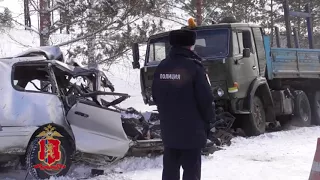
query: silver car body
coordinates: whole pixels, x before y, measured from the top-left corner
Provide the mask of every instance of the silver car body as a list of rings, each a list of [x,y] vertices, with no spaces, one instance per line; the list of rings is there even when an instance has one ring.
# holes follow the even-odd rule
[[[59,61],[46,59],[42,56],[35,56],[31,57],[19,57],[3,59],[0,60],[0,100],[0,123],[1,127],[0,132],[0,154],[24,154],[26,150],[31,137],[40,126],[50,123],[54,123],[63,127],[75,140],[76,150],[86,153],[104,155],[116,157],[124,157],[130,147],[131,142],[124,131],[122,126],[120,113],[111,109],[107,110],[104,108],[94,106],[84,102],[79,101],[66,113],[62,102],[58,95],[54,94],[35,92],[20,91],[13,87],[12,74],[13,65],[20,62],[36,62],[41,61],[64,69],[71,72],[74,70],[74,66],[69,65]]]

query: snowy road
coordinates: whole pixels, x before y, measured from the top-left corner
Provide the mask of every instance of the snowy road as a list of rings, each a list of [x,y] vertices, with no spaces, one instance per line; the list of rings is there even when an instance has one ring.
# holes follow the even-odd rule
[[[208,157],[203,157],[202,180],[261,180],[282,180],[286,179],[295,180],[299,180],[308,179],[309,174],[316,146],[317,137],[320,137],[320,127],[314,127],[310,128],[301,128],[294,130],[270,133],[262,135],[258,137],[245,139],[246,138],[235,138],[232,145],[224,150],[219,151]],[[106,170],[107,175],[96,177],[91,180],[161,180],[161,172],[162,156],[154,158],[128,158],[118,163],[111,167],[100,167]],[[87,177],[90,171],[90,167],[81,166],[77,166],[70,173],[69,177],[59,178],[56,180],[68,180],[79,179],[82,177]],[[26,172],[17,171],[0,174],[0,179],[19,179],[23,179]]]

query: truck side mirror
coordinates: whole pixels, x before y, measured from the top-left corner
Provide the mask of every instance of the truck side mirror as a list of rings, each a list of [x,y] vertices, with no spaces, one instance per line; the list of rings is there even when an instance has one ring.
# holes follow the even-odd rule
[[[244,48],[243,51],[243,57],[245,58],[249,58],[250,56],[251,51],[250,48]]]
[[[138,43],[133,43],[132,48],[133,57],[133,61],[132,63],[133,69],[139,69],[140,67],[139,58],[140,60],[139,51],[139,47]]]

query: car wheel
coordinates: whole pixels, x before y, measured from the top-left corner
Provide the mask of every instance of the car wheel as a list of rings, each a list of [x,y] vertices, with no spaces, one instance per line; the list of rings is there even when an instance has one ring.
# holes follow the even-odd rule
[[[252,99],[251,113],[248,119],[244,119],[244,130],[246,135],[249,136],[256,136],[265,133],[266,125],[266,120],[265,109],[263,104],[261,100],[258,96],[254,96],[253,101]]]
[[[70,168],[71,164],[71,156],[73,152],[70,143],[67,139],[63,137],[51,139],[47,139],[43,137],[33,139],[28,147],[26,157],[26,167],[29,173],[33,178],[38,179],[49,179],[50,177],[54,177],[65,176],[68,172]]]

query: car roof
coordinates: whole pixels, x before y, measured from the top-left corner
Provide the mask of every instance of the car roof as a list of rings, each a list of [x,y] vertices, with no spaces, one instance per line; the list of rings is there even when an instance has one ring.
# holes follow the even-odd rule
[[[70,65],[60,61],[56,60],[47,60],[45,57],[41,56],[33,56],[29,57],[14,57],[0,58],[0,67],[2,63],[3,64],[4,64],[3,68],[0,68],[1,69],[11,71],[13,65],[17,63],[22,63],[26,62],[26,63],[30,62],[30,64],[35,63],[50,63],[62,70],[74,75],[77,74],[77,75],[86,74],[94,72],[96,72],[101,71],[95,68],[90,68],[86,66],[84,67]]]
[[[45,57],[41,56],[34,56],[30,57],[10,57],[0,58],[0,64],[5,64],[12,67],[14,64],[19,63],[27,62],[34,63],[51,63],[64,69],[68,71],[74,71],[75,67],[76,66],[69,65],[63,62],[56,60],[47,60]],[[89,69],[83,68],[80,69],[87,70]],[[76,67],[79,68],[81,67]]]
[[[14,64],[20,62],[36,61],[45,61],[46,59],[42,56],[33,56],[31,57],[8,57],[0,58],[0,62],[3,63],[10,65],[10,64]]]

